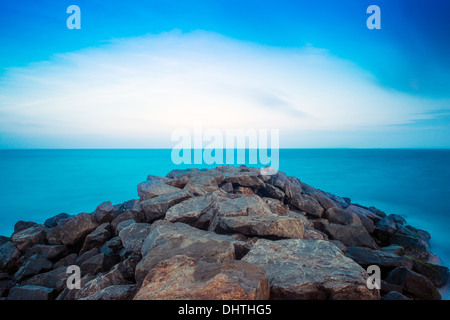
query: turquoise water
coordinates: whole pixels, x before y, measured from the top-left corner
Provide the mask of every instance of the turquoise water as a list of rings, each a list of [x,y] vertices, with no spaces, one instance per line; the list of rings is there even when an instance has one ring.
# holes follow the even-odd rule
[[[450,237],[447,236],[450,225],[450,150],[332,149],[280,149],[280,170],[292,175],[317,188],[342,196],[350,197],[353,202],[368,206],[374,206],[388,213],[396,213],[405,216],[409,224],[430,232],[432,237],[432,251],[438,255],[447,266],[450,261]],[[49,217],[61,212],[73,214],[93,211],[99,203],[110,199],[113,203],[120,203],[137,197],[136,185],[146,179],[147,174],[164,175],[172,169],[195,166],[191,165],[179,166],[172,164],[169,150],[0,150],[0,234],[10,236],[16,220],[29,220],[42,223]]]

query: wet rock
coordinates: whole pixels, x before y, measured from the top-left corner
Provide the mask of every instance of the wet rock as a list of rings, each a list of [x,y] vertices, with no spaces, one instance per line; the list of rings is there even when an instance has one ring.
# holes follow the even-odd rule
[[[176,256],[168,260],[162,261],[149,272],[134,299],[137,300],[165,300],[163,299],[185,300],[261,300],[269,298],[269,288],[266,276],[261,268],[243,261],[233,260],[222,263],[209,262],[185,256]],[[183,286],[178,285],[183,282]]]
[[[347,249],[346,256],[350,258],[366,269],[369,265],[376,265],[382,268],[393,268],[402,266],[411,269],[412,267],[412,262],[408,259],[404,257],[396,255],[396,254],[380,250],[373,250],[369,248],[349,246]]]
[[[327,241],[318,241],[295,239],[272,241],[259,239],[250,251],[242,260],[261,266],[264,270],[268,278],[271,290],[271,299],[378,299],[378,293],[367,288],[366,283],[367,275],[361,267],[350,259],[344,256],[336,246]]]
[[[441,296],[439,292],[436,288],[431,281],[424,276],[404,267],[398,267],[390,272],[385,280],[386,282],[402,286],[402,293],[413,298],[423,300],[440,300]]]
[[[428,278],[435,286],[439,288],[444,286],[448,284],[450,277],[450,273],[447,267],[429,263],[417,259],[411,258],[412,264],[412,270]]]

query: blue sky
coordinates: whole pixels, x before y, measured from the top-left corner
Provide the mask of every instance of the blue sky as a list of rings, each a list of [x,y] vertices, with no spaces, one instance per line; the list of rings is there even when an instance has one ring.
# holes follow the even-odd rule
[[[448,1],[255,1],[251,0],[167,1],[83,1],[18,0],[0,2],[0,148],[77,148],[170,147],[170,132],[182,127],[190,128],[196,120],[215,128],[224,129],[232,127],[281,129],[281,147],[450,147],[450,25]],[[381,30],[368,30],[366,8],[372,3],[381,7]],[[74,3],[81,8],[81,30],[68,30],[66,8]]]

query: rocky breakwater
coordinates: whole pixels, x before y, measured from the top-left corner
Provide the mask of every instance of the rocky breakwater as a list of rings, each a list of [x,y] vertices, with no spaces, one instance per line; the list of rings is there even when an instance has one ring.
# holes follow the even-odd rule
[[[425,231],[409,226],[403,218],[397,215],[388,215],[375,208],[353,204],[350,200],[314,188],[281,172],[271,176],[262,176],[257,168],[221,166],[214,169],[173,170],[165,177],[150,176],[137,186],[139,199],[115,205],[108,201],[99,205],[94,212],[75,215],[60,214],[40,224],[22,221],[18,222],[11,237],[0,237],[0,299],[116,300],[125,299],[417,299],[441,299],[438,289],[448,282],[449,272],[429,250],[430,235]],[[379,266],[381,273],[381,289],[368,289],[366,268],[371,265]],[[74,265],[80,268],[80,289],[69,289],[67,268]]]

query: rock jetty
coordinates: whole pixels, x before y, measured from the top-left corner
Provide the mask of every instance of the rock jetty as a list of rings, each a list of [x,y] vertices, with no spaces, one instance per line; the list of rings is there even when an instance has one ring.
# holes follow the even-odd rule
[[[352,203],[350,199],[337,196],[314,188],[281,172],[268,176],[262,176],[257,168],[220,166],[214,169],[197,169],[175,170],[163,177],[151,176],[137,186],[138,199],[114,205],[109,201],[100,204],[94,212],[75,215],[60,214],[47,220],[42,224],[26,221],[18,221],[11,237],[0,237],[0,298],[8,300],[118,300],[191,299],[321,299],[372,300],[441,299],[438,288],[448,284],[449,272],[429,250],[430,234],[407,224],[403,217],[393,214],[388,215],[375,208]],[[381,271],[381,288],[369,289],[367,285],[367,266],[377,265]],[[68,288],[68,266],[78,266],[80,271],[80,288]]]

